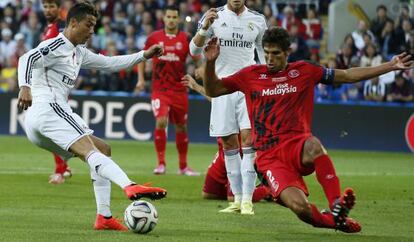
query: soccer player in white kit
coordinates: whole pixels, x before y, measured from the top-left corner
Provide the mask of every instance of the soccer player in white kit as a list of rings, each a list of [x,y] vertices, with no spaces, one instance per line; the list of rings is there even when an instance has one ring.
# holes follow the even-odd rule
[[[18,80],[20,89],[18,103],[20,109],[28,109],[25,118],[25,130],[30,141],[40,147],[57,154],[66,160],[75,155],[85,161],[89,166],[94,189],[97,206],[97,215],[94,229],[128,230],[113,217],[110,210],[110,203],[111,181],[121,187],[129,198],[133,200],[143,197],[158,199],[165,197],[167,191],[161,188],[138,185],[131,181],[121,168],[110,158],[110,147],[98,138],[92,135],[93,132],[82,118],[73,112],[68,103],[68,97],[70,90],[74,87],[75,81],[81,68],[117,71],[118,70],[131,67],[141,61],[163,53],[161,46],[154,46],[148,50],[129,55],[109,57],[95,54],[88,50],[84,44],[92,36],[98,15],[93,5],[87,2],[82,2],[74,5],[68,12],[65,31],[56,37],[42,42],[34,49],[25,54],[19,59],[18,72]]]
[[[212,98],[212,104],[210,120],[210,136],[222,138],[225,156],[225,164],[228,178],[235,201],[230,206],[220,211],[226,213],[254,214],[252,200],[252,195],[255,187],[256,173],[254,169],[254,162],[255,152],[253,148],[250,134],[251,130],[244,94],[239,91],[228,95]],[[249,9],[244,4],[245,0],[228,0],[225,6],[208,10],[199,22],[199,30],[190,43],[190,51],[192,55],[201,54],[206,39],[214,36],[218,37],[221,50],[216,66],[216,72],[219,77],[230,75],[249,65],[255,64],[255,51],[256,49],[260,63],[264,63],[264,54],[261,41],[264,33],[267,28],[265,19],[263,15]],[[239,152],[238,132],[241,136],[241,143],[243,154],[243,159]]]

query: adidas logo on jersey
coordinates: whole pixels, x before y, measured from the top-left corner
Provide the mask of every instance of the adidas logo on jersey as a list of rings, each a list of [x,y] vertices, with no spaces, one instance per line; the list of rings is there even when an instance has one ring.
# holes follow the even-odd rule
[[[221,27],[227,27],[227,25],[224,21],[221,25]]]

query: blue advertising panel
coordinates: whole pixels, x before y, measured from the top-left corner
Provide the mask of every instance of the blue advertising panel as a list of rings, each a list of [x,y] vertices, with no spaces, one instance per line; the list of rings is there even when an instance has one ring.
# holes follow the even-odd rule
[[[371,103],[354,104],[320,103],[315,105],[313,121],[313,134],[321,139],[324,145],[328,148],[363,150],[394,151],[402,151],[407,152],[414,151],[414,104],[403,105],[391,104],[375,105]],[[102,92],[102,95],[71,95],[70,106],[83,118],[95,132],[98,137],[109,139],[133,139],[141,141],[151,140],[155,124],[149,97],[137,97],[111,94],[111,97]],[[189,138],[191,142],[215,142],[214,138],[208,136],[210,109],[210,103],[204,99],[192,98],[190,102],[188,121]],[[24,135],[23,125],[24,113],[17,111],[17,100],[15,94],[0,94],[0,135]],[[175,139],[174,128],[170,126],[168,130],[168,139],[171,141]]]

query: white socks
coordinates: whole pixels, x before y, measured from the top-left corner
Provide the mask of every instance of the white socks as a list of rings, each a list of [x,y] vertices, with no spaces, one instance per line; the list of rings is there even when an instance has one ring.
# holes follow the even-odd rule
[[[232,150],[226,150],[224,151],[225,157],[225,166],[227,171],[227,175],[230,185],[231,190],[234,196],[234,201],[237,202],[241,202],[243,190],[242,191],[242,186],[241,165],[241,158],[239,153],[239,149],[236,149]]]
[[[92,151],[86,156],[86,160],[89,165],[91,170],[92,170],[104,178],[108,179],[113,182],[119,186],[123,189],[127,186],[133,184],[133,183],[128,177],[122,169],[111,159],[98,151]]]
[[[244,147],[242,148],[243,154],[243,158],[241,162],[241,166],[242,188],[242,202],[252,202],[252,199],[253,193],[255,189],[255,184],[257,176],[256,172],[254,168],[255,150],[251,147]]]
[[[109,217],[112,215],[110,209],[111,184],[111,183],[108,179],[104,178],[96,173],[95,170],[91,169],[90,173],[93,185],[97,208],[97,214],[103,215],[105,217]]]

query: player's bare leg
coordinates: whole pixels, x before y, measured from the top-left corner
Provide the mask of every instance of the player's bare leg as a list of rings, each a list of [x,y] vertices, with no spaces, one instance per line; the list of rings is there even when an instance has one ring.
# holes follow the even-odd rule
[[[255,151],[252,146],[251,133],[251,129],[244,129],[240,131],[241,138],[243,157],[241,163],[242,188],[242,197],[241,210],[241,214],[250,215],[254,214],[252,201],[255,188],[255,184],[257,176],[256,172],[254,168]]]
[[[226,137],[221,137],[225,156],[225,164],[227,172],[227,176],[230,184],[231,190],[234,195],[234,202],[230,203],[230,206],[220,211],[222,213],[236,213],[240,212],[242,199],[242,187],[241,164],[241,157],[239,151],[239,143],[238,134],[233,134]]]
[[[178,174],[180,175],[193,176],[199,176],[200,174],[201,173],[195,171],[189,167],[187,163],[188,143],[189,143],[188,138],[187,125],[185,124],[175,124],[176,138],[176,146],[179,156],[179,169]]]
[[[160,175],[165,174],[166,170],[166,165],[165,156],[167,140],[166,128],[168,124],[168,120],[167,117],[158,117],[160,118],[156,118],[156,121],[154,135],[154,143],[158,161],[158,166],[154,169],[153,173],[157,175]]]

